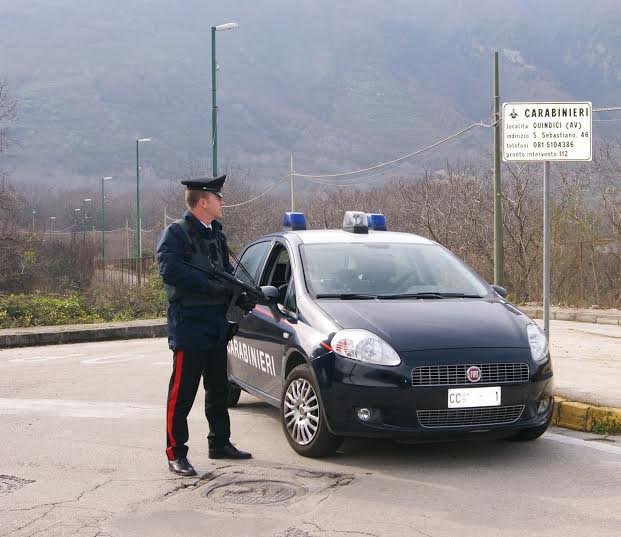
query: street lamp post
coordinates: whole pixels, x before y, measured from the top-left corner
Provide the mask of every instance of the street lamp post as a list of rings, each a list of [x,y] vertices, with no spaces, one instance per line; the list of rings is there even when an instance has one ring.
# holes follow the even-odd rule
[[[32,232],[34,235],[35,231],[35,220],[36,210],[33,210],[32,213]]]
[[[104,185],[105,181],[113,179],[109,176],[107,177],[103,177],[101,183],[101,209],[102,213],[101,232],[101,252],[102,264],[105,272],[105,196]]]
[[[80,208],[75,208],[74,211],[74,224],[73,229],[74,235],[72,235],[72,242],[75,238],[75,233],[77,233],[78,227],[78,212],[82,211],[81,210]]]
[[[217,177],[217,106],[216,101],[217,79],[216,70],[217,72],[216,53],[216,32],[235,29],[240,26],[236,23],[228,23],[212,27],[211,37],[212,45],[212,173],[213,177]]]
[[[86,204],[87,202],[91,202],[93,200],[90,198],[85,198],[87,199],[83,199],[83,242],[85,242],[86,236],[86,218],[87,220],[86,211]]]
[[[56,218],[55,216],[51,216],[50,219],[50,242],[52,241],[53,225],[53,223]]]
[[[140,203],[140,175],[139,152],[139,144],[151,142],[151,138],[142,138],[136,140],[136,215],[136,257],[140,258],[142,254],[141,237],[141,226]]]

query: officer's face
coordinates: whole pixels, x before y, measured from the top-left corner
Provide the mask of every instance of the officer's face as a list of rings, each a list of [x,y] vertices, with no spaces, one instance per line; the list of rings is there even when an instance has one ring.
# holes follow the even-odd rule
[[[203,218],[210,221],[216,219],[220,219],[222,216],[222,207],[224,203],[223,199],[215,194],[210,193],[205,197],[201,198],[198,204],[201,210]]]

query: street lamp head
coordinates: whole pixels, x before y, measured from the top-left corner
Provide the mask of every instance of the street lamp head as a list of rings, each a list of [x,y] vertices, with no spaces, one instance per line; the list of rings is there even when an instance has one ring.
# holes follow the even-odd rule
[[[57,218],[55,216],[51,216],[50,219],[50,220],[54,220]]]
[[[79,208],[75,208],[74,211],[77,212],[81,211],[81,209]]]
[[[32,214],[36,214],[36,212],[38,211],[34,210],[33,209]]]
[[[110,176],[106,177],[102,177],[104,178],[101,180],[105,181],[110,180],[113,178]]]
[[[86,202],[91,202],[92,200],[91,198],[87,198],[82,201]]]
[[[153,141],[149,138],[142,138],[137,140],[138,143],[143,143],[149,142]]]
[[[219,25],[214,27],[216,31],[222,31],[236,29],[240,26],[236,23],[227,23],[225,24]]]

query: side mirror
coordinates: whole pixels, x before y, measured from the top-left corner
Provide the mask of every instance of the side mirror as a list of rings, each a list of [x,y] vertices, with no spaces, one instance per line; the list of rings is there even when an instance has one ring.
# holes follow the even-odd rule
[[[279,293],[277,288],[273,286],[261,286],[261,290],[264,295],[269,301],[272,304],[277,304],[279,297]]]
[[[260,288],[265,297],[267,298],[270,304],[269,307],[273,315],[276,322],[280,322],[283,316],[277,304],[279,299],[279,293],[277,288],[273,286],[261,286]]]
[[[490,285],[494,291],[503,298],[507,298],[508,292],[505,288],[495,284]]]

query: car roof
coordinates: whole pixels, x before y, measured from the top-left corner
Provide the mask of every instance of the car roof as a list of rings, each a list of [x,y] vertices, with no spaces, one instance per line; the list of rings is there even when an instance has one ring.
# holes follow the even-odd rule
[[[435,242],[423,237],[414,234],[398,232],[376,231],[371,230],[367,233],[354,233],[341,230],[305,230],[295,231],[285,230],[277,234],[286,238],[296,238],[301,244],[342,243],[401,243],[424,244],[436,244]]]

